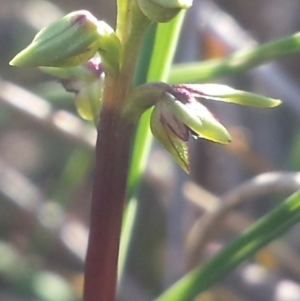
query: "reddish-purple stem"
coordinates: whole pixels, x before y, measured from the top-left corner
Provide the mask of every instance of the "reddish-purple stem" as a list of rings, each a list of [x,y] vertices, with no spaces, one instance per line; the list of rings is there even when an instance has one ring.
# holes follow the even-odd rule
[[[118,255],[123,212],[125,201],[126,188],[128,169],[131,150],[131,143],[134,132],[135,119],[131,120],[121,116],[124,105],[132,86],[132,82],[135,66],[143,36],[151,21],[142,14],[136,3],[133,3],[132,10],[131,31],[124,46],[124,60],[118,78],[111,78],[106,75],[100,120],[96,150],[95,172],[91,207],[90,228],[89,240],[86,261],[84,295],[84,301],[114,301],[116,288]]]
[[[123,124],[117,113],[112,109],[104,107],[101,114],[96,151],[95,173],[91,209],[89,241],[86,260],[85,282],[84,295],[84,301],[113,301],[115,294],[117,274],[117,266],[120,235],[126,188],[126,181],[130,151],[130,145],[133,132],[133,125]]]

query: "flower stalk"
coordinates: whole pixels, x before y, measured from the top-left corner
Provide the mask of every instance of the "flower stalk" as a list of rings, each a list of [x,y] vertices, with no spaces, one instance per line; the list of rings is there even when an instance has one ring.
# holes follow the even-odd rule
[[[102,110],[98,132],[98,136],[96,148],[96,156],[94,182],[91,209],[89,242],[86,260],[84,297],[84,301],[103,301],[114,300],[117,274],[117,264],[120,234],[124,204],[127,174],[130,151],[130,146],[134,129],[133,124],[127,124],[122,120],[119,119],[119,112],[108,107],[104,106]],[[109,93],[113,89],[106,89],[107,92],[105,96],[109,99],[114,98],[114,93]]]
[[[86,261],[84,296],[84,301],[107,301],[114,300],[116,287],[118,254],[122,220],[126,191],[127,175],[130,157],[131,145],[136,121],[121,113],[132,87],[132,83],[135,66],[143,36],[150,22],[139,10],[137,6],[133,4],[132,11],[132,29],[124,46],[123,59],[118,77],[105,76],[103,101],[98,129],[98,137],[96,147],[96,153],[95,172],[91,207],[89,240]]]

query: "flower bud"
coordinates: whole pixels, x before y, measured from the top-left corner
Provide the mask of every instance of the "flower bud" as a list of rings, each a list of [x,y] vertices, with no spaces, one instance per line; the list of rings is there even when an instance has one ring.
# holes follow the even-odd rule
[[[100,111],[101,100],[103,87],[104,76],[104,72],[100,57],[97,55],[81,66],[61,68],[63,67],[39,67],[42,71],[52,76],[57,77],[67,91],[75,93],[75,102],[78,114],[84,119],[89,120],[93,120],[95,124],[97,124]]]
[[[9,64],[16,66],[22,66],[26,67],[31,66],[47,66],[60,67],[80,65],[95,55],[98,49],[98,21],[89,11],[76,11],[67,15],[43,29],[37,34],[30,45],[18,54],[13,59]]]
[[[155,22],[160,22],[162,23],[167,22],[174,18],[180,11],[181,9],[185,9],[189,8],[192,4],[193,0],[137,0],[137,2],[141,10],[146,17]]]
[[[64,67],[77,66],[84,63],[94,56],[99,51],[102,56],[103,53],[103,63],[109,72],[117,72],[119,67],[121,44],[113,30],[105,22],[97,20],[92,14],[87,11],[77,11],[67,15],[49,26],[41,30],[35,37],[31,44],[13,58],[10,64],[16,66],[39,66]]]

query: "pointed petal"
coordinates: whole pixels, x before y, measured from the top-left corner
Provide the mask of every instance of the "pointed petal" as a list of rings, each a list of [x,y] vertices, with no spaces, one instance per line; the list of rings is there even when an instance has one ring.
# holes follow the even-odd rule
[[[225,102],[229,102],[244,105],[258,107],[264,107],[268,108],[277,106],[281,104],[281,100],[265,97],[257,94],[234,89],[226,85],[212,84],[190,84],[186,85],[182,85],[195,97],[198,97],[206,99]]]
[[[155,107],[152,113],[150,122],[151,130],[153,134],[156,138],[171,155],[174,159],[185,172],[189,173],[190,168],[189,165],[189,157],[188,146],[187,142],[181,139],[165,124],[161,120],[161,112],[159,107]]]
[[[169,93],[164,99],[168,107],[174,115],[192,130],[196,133],[202,137],[215,142],[223,143],[227,143],[231,141],[231,137],[226,129],[209,111],[206,107],[199,103],[195,100],[190,103],[183,104],[182,102],[176,99]]]

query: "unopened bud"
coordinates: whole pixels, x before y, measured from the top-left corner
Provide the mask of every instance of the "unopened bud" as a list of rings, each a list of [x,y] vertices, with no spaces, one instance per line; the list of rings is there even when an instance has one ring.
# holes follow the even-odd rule
[[[112,29],[103,21],[98,21],[89,11],[77,11],[67,15],[49,26],[41,30],[35,37],[31,44],[17,55],[13,59],[10,64],[16,66],[39,66],[62,67],[78,66],[84,63],[94,56],[98,52],[109,53],[104,56],[109,59],[109,63],[106,63],[107,59],[102,62],[112,68],[118,68],[120,52],[120,42]],[[113,59],[116,62],[112,63]],[[114,65],[112,67],[108,64]]]
[[[162,23],[167,22],[174,18],[180,11],[181,9],[185,9],[189,8],[192,4],[193,0],[137,0],[139,6],[144,15],[148,18],[153,21]]]
[[[48,66],[59,67],[80,65],[95,55],[98,49],[97,41],[98,35],[97,26],[98,28],[98,21],[92,14],[87,11],[77,11],[69,14],[40,31],[35,37],[30,45],[18,54],[10,63],[11,65],[28,67],[26,66]]]
[[[83,118],[87,120],[93,120],[95,124],[97,124],[100,111],[100,107],[103,87],[104,75],[103,66],[99,56],[97,55],[84,64],[79,66],[62,68],[63,67],[39,67],[42,71],[52,76],[57,77],[67,91],[75,93],[75,102],[78,114]]]

